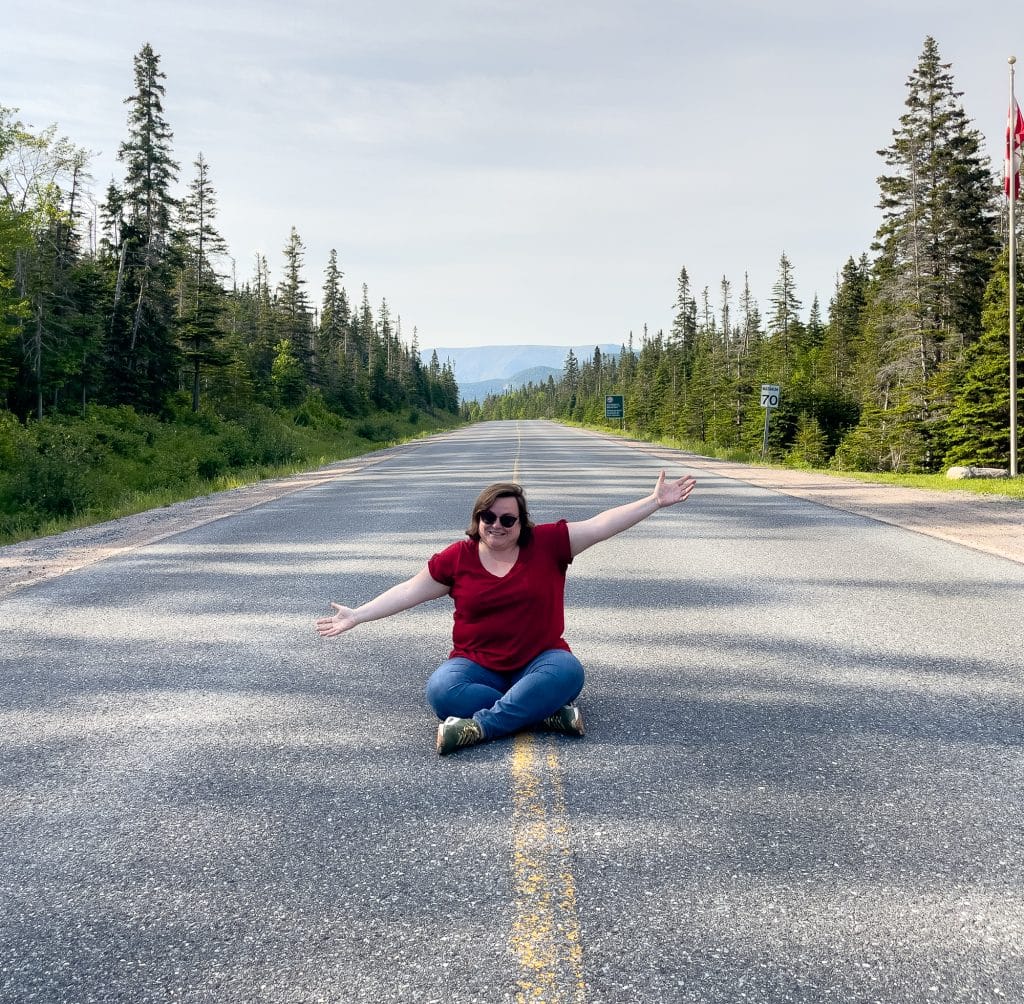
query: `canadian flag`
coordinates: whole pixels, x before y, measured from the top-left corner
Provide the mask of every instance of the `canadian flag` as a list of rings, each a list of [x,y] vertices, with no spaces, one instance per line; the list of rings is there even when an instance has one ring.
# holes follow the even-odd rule
[[[1006,154],[1004,174],[1004,187],[1006,194],[1010,196],[1011,186],[1011,177],[1013,184],[1013,197],[1015,201],[1020,194],[1020,172],[1022,160],[1022,144],[1024,144],[1024,117],[1018,104],[1015,99],[1008,115],[1006,138]]]

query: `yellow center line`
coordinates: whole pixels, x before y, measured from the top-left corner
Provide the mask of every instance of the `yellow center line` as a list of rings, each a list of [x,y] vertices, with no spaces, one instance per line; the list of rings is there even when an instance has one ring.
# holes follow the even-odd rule
[[[538,739],[531,733],[519,733],[514,740],[512,764],[513,786],[513,874],[516,902],[510,945],[519,963],[517,1004],[560,1004],[566,1002],[585,1004],[586,985],[583,974],[581,933],[576,908],[576,896],[560,766],[553,740],[547,737],[542,755],[537,754]]]
[[[555,742],[550,736],[541,741],[532,733],[520,733],[514,737],[512,761],[513,801],[513,830],[512,867],[516,909],[509,944],[519,964],[516,1004],[586,1004],[586,987],[583,971],[582,946],[561,766]],[[522,446],[522,426],[517,420],[517,444],[512,480],[519,481]]]

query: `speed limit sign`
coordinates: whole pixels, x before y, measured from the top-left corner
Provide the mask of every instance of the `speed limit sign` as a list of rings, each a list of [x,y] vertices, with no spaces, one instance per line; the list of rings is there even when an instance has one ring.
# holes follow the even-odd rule
[[[761,394],[760,403],[762,408],[778,408],[780,399],[780,389],[779,385],[769,384],[761,384]]]

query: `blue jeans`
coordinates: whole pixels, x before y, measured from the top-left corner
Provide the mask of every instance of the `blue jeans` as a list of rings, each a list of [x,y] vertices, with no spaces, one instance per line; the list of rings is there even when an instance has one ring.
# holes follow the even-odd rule
[[[522,669],[514,672],[495,672],[463,657],[451,658],[437,668],[428,680],[426,691],[427,700],[440,719],[452,716],[475,719],[488,739],[510,734],[535,725],[577,697],[583,687],[584,673],[582,665],[571,652],[553,649],[542,652]]]

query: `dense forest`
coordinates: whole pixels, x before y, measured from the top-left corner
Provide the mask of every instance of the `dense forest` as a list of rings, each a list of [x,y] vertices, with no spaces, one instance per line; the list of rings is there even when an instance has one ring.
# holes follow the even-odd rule
[[[134,58],[134,90],[127,99],[127,134],[117,153],[125,175],[97,200],[91,188],[88,153],[50,127],[39,132],[18,120],[16,109],[0,106],[0,537],[53,516],[68,516],[103,502],[112,504],[116,481],[133,480],[136,488],[152,485],[160,470],[183,482],[230,468],[301,459],[298,430],[316,427],[325,450],[345,433],[373,444],[419,426],[449,425],[458,420],[458,390],[451,367],[434,358],[422,365],[415,327],[406,342],[400,318],[384,299],[374,311],[365,284],[358,304],[350,299],[336,251],[331,252],[316,301],[307,289],[303,241],[294,227],[286,239],[277,282],[261,254],[244,282],[231,277],[229,250],[217,227],[217,198],[211,165],[197,152],[188,184],[178,190],[180,172],[163,106],[165,87],[159,56],[146,44]],[[83,470],[109,466],[106,486],[88,485]],[[142,462],[150,480],[126,466],[129,455]],[[156,444],[165,447],[160,459],[144,455]]]
[[[781,407],[771,415],[769,454],[775,460],[844,470],[930,472],[952,464],[1007,465],[1009,454],[1009,332],[1007,232],[1002,180],[983,151],[980,134],[967,119],[948,63],[942,63],[936,42],[929,37],[908,82],[905,109],[882,156],[885,171],[878,180],[881,217],[871,250],[853,253],[840,269],[826,315],[816,297],[806,312],[796,294],[795,264],[783,252],[766,314],[752,298],[747,275],[738,286],[723,276],[717,289],[694,289],[685,266],[678,275],[672,330],[630,334],[619,355],[579,359],[569,353],[561,379],[508,392],[469,408],[474,418],[544,417],[602,423],[605,394],[625,396],[625,424],[641,436],[673,438],[692,446],[745,457],[760,454],[765,426],[759,393],[762,382],[781,386]],[[1024,301],[1018,275],[1017,303]]]

